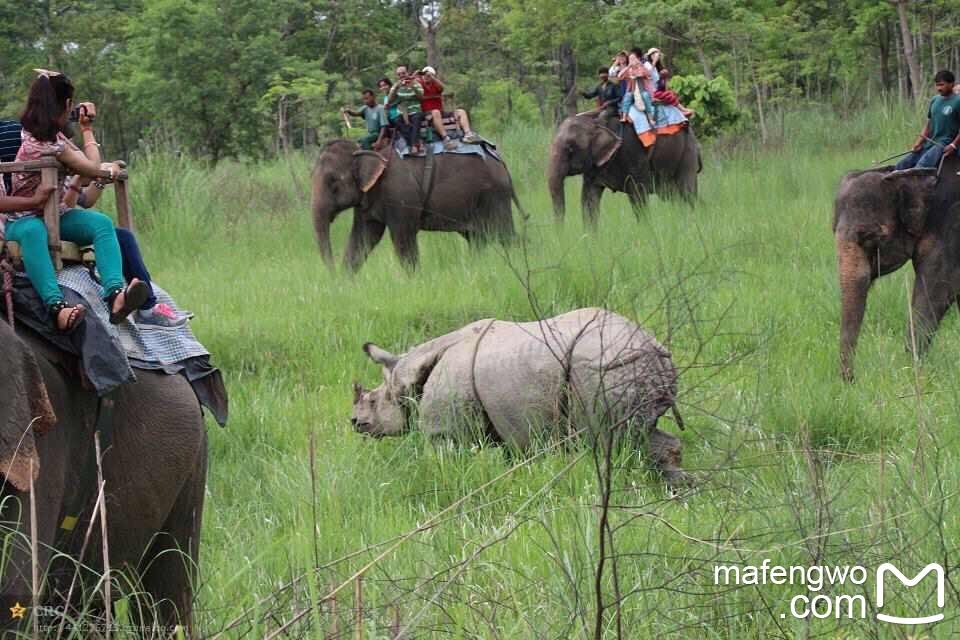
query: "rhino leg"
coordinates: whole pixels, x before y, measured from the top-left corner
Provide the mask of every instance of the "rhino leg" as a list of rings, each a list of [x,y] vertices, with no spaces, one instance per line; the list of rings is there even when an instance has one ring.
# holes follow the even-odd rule
[[[691,478],[681,467],[681,441],[674,435],[653,427],[647,435],[647,446],[649,456],[654,466],[663,476],[668,485],[672,487],[677,487],[689,484]]]

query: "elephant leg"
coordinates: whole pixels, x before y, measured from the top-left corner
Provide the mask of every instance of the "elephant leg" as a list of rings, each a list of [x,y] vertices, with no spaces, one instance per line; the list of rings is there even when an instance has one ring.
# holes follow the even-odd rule
[[[483,231],[491,239],[496,239],[502,246],[508,246],[515,237],[515,231],[512,214],[512,200],[508,194],[497,194],[486,201],[487,221],[487,228]]]
[[[632,178],[628,178],[627,193],[635,217],[639,220],[642,211],[645,207],[647,202],[647,190],[642,184]]]
[[[365,261],[374,247],[380,242],[385,230],[385,225],[379,221],[364,219],[355,214],[347,249],[344,258],[344,265],[352,272],[358,271]]]
[[[199,548],[207,464],[207,444],[204,436],[204,444],[199,454],[197,468],[192,476],[184,485],[160,533],[155,536],[141,563],[140,579],[142,587],[152,600],[137,613],[146,630],[157,626],[167,632],[177,625],[183,625],[189,638],[197,638],[193,628],[192,611],[199,555]]]
[[[406,270],[412,271],[417,268],[419,260],[419,253],[417,239],[417,227],[411,224],[396,224],[389,226],[391,238],[397,255]]]
[[[584,222],[584,226],[594,230],[597,226],[599,207],[603,190],[603,186],[593,180],[584,177],[581,195],[581,202]]]
[[[681,467],[681,441],[675,436],[654,427],[649,432],[647,438],[647,448],[649,457],[655,469],[662,474],[668,485],[675,487],[690,483],[690,477]]]
[[[907,326],[907,348],[912,352],[915,347],[917,355],[922,355],[929,345],[946,311],[957,296],[956,289],[944,278],[937,273],[939,265],[929,261],[916,266],[916,277],[912,294],[911,309],[912,326]]]

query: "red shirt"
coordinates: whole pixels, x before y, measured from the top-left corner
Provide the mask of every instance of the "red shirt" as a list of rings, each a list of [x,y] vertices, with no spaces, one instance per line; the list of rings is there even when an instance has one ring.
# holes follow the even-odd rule
[[[424,97],[420,102],[422,111],[428,113],[434,110],[438,110],[442,112],[443,108],[442,90],[440,86],[435,80],[425,77],[420,79],[420,83],[424,90]]]

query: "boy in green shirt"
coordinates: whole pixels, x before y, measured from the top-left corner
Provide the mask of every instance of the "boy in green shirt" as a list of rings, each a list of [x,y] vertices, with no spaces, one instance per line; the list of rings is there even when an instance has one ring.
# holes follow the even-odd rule
[[[942,158],[955,154],[960,143],[960,95],[954,94],[955,76],[951,71],[944,70],[937,73],[935,79],[937,94],[931,99],[928,109],[928,121],[921,135],[915,143],[910,154],[899,161],[896,166],[897,170],[907,169],[915,167],[928,168],[937,168]]]

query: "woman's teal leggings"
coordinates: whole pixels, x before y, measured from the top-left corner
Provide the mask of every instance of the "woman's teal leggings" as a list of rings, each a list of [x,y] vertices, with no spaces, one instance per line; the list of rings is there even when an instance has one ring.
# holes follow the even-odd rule
[[[60,229],[61,239],[83,245],[93,245],[105,298],[110,292],[125,287],[122,270],[121,254],[112,220],[104,214],[93,210],[73,208],[60,217]],[[27,276],[43,301],[47,306],[63,301],[64,297],[60,289],[48,250],[48,236],[43,220],[34,215],[9,222],[6,226],[6,236],[8,240],[19,243]]]

